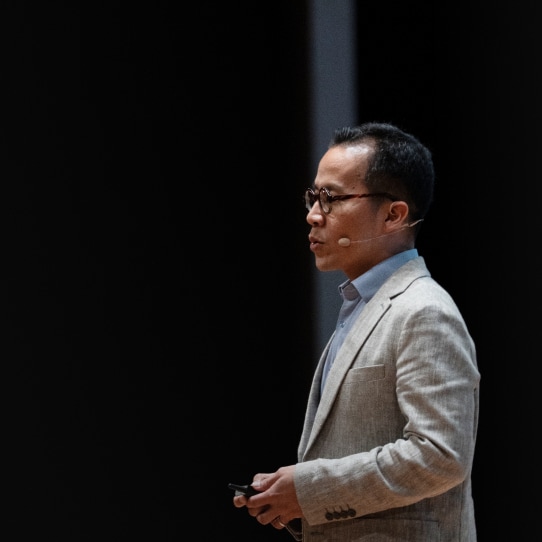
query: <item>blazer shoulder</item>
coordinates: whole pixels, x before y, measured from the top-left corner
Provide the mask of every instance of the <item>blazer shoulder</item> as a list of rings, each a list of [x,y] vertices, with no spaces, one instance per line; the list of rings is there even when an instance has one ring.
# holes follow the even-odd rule
[[[402,292],[407,288],[415,281],[421,278],[432,278],[429,270],[422,256],[417,256],[403,265],[393,273],[383,286],[383,290],[387,292],[390,297]]]

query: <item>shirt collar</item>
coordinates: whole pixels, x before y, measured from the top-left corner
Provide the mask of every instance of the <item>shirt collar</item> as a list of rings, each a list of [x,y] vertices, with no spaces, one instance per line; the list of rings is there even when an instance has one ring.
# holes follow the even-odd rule
[[[342,297],[348,299],[353,299],[359,294],[367,304],[376,292],[393,273],[408,261],[419,256],[416,247],[399,253],[379,263],[369,270],[352,281],[348,280],[339,285],[339,292]],[[352,292],[351,287],[355,288],[357,292]]]

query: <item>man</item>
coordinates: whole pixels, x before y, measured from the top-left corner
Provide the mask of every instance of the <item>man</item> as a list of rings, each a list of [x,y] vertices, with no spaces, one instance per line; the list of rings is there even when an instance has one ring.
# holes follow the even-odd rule
[[[415,245],[416,237],[433,198],[434,171],[431,153],[418,139],[387,123],[367,123],[358,127],[339,129],[321,160],[313,186],[305,192],[310,245],[319,271],[342,270],[348,279],[338,287],[343,300],[335,332],[328,343],[315,370],[298,452],[298,463],[254,476],[252,486],[258,493],[253,496],[235,495],[234,506],[245,507],[261,524],[290,529],[300,521],[303,541],[346,541],[475,542],[476,534],[471,476],[477,430],[480,375],[477,366],[475,346],[462,317],[452,298],[431,276]]]

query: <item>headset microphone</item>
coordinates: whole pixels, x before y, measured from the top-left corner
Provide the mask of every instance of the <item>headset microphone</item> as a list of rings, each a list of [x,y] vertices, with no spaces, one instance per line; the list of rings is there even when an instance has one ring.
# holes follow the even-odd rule
[[[361,240],[353,241],[346,237],[343,237],[338,240],[338,244],[343,247],[347,247],[351,245],[351,243],[361,243],[371,241],[383,237],[390,235],[404,229],[412,227],[419,223],[425,219],[419,219],[398,229],[393,232],[374,237]]]

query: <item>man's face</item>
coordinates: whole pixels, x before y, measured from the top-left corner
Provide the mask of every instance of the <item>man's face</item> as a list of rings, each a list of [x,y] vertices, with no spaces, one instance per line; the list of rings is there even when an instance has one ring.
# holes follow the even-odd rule
[[[382,248],[386,241],[386,232],[385,217],[391,200],[384,197],[358,197],[371,192],[363,182],[367,169],[367,161],[372,151],[368,145],[358,145],[350,147],[333,147],[326,152],[320,161],[313,188],[314,192],[325,200],[324,187],[332,196],[347,195],[354,195],[358,196],[340,201],[331,201],[329,213],[325,212],[316,200],[307,214],[307,222],[312,227],[309,235],[310,249],[314,253],[317,268],[322,271],[342,270],[349,278],[355,278],[386,257]]]

